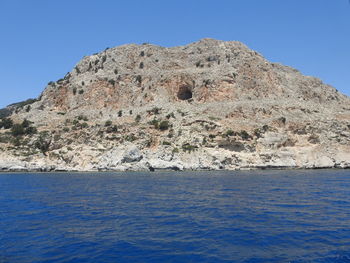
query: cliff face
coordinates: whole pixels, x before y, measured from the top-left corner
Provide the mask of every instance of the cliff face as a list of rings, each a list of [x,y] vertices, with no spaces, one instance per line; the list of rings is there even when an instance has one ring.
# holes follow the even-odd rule
[[[14,123],[22,123],[25,118],[32,121],[31,127],[37,127],[38,133],[9,134],[9,129],[1,129],[1,145],[0,165],[5,169],[32,169],[87,170],[200,169],[229,169],[271,167],[309,168],[318,167],[350,167],[350,99],[316,78],[304,76],[296,70],[279,64],[269,62],[260,55],[239,42],[227,42],[210,39],[203,40],[181,47],[167,48],[151,45],[126,45],[110,49],[84,58],[63,79],[49,83],[38,101],[16,108],[11,116]]]

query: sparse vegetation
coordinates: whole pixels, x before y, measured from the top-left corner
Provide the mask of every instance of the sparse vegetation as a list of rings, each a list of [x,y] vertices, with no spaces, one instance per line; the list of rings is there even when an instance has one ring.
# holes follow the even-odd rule
[[[102,58],[102,63],[105,63],[107,59],[107,56],[105,54]]]
[[[112,125],[114,126],[108,126],[106,130],[107,133],[114,133],[118,132],[118,128],[117,125]]]
[[[160,121],[154,118],[153,120],[149,122],[149,124],[154,126],[154,128],[158,129],[159,127],[159,123]]]
[[[167,141],[163,141],[162,144],[163,145],[165,145],[170,146],[171,144],[171,143]]]
[[[88,118],[87,117],[83,115],[80,115],[76,118],[79,120],[89,121],[88,120]]]
[[[81,72],[78,66],[76,66],[75,69],[77,74],[80,74]]]
[[[85,93],[84,92],[83,88],[82,90],[81,88],[78,93],[81,94]]]
[[[142,69],[144,68],[144,63],[142,62],[139,64],[139,68]]]
[[[118,113],[118,117],[122,117],[123,113],[122,110],[119,110]]]
[[[278,118],[278,121],[282,123],[284,125],[286,122],[286,118],[285,117],[282,117]]]
[[[25,133],[24,127],[20,124],[14,124],[11,129],[11,134],[15,137],[24,135]]]
[[[140,122],[141,118],[142,117],[138,114],[135,118],[136,123],[137,122]]]
[[[107,120],[105,123],[105,127],[108,127],[112,125],[112,121],[111,120]]]
[[[168,119],[172,118],[170,117],[175,118],[175,116],[173,112],[166,115],[167,120]]]
[[[235,135],[235,132],[232,130],[230,129],[226,131],[225,134],[226,137],[233,136]]]
[[[138,82],[140,85],[142,82],[142,76],[141,75],[137,75],[135,79],[137,83]]]
[[[11,132],[12,136],[16,137],[19,136],[25,135],[29,135],[37,133],[37,129],[35,127],[31,126],[32,123],[26,119],[24,119],[22,123],[18,124],[14,124],[11,128]]]
[[[179,153],[179,149],[176,147],[174,147],[172,151],[172,153]]]
[[[184,152],[188,152],[191,153],[191,152],[196,150],[198,147],[196,146],[191,145],[187,143],[182,145],[182,149]]]
[[[84,122],[81,124],[81,128],[88,128],[89,127],[88,123]]]
[[[3,118],[0,122],[0,129],[2,128],[6,129],[10,129],[13,125],[13,123],[12,119],[8,118]]]
[[[155,114],[156,115],[160,114],[161,108],[156,107],[152,108],[153,109],[146,111],[149,113]]]
[[[47,132],[41,132],[39,137],[38,138],[35,142],[35,147],[41,151],[45,156],[47,151],[48,151],[51,144],[51,139],[49,137]]]
[[[138,139],[137,138],[134,134],[130,134],[128,135],[127,135],[123,138],[127,141],[132,142]]]
[[[165,120],[164,120],[160,122],[159,125],[159,130],[163,131],[168,129],[170,126],[169,121]]]
[[[318,135],[314,134],[310,135],[308,138],[308,142],[313,143],[311,144],[316,144],[320,143],[320,139]]]
[[[243,140],[247,140],[251,139],[251,137],[248,133],[247,131],[243,130],[242,130],[239,135],[240,135]]]

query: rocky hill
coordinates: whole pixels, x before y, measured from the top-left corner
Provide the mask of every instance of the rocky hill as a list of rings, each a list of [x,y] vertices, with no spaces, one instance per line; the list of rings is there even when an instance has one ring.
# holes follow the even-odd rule
[[[109,49],[82,59],[71,72],[58,81],[49,83],[39,98],[10,106],[0,112],[3,118],[0,124],[0,170],[67,170],[88,171],[99,170],[212,169],[307,168],[350,167],[350,98],[316,78],[303,75],[295,69],[268,61],[261,55],[239,42],[226,42],[208,38],[185,46],[166,48],[149,44],[137,45],[131,44]]]

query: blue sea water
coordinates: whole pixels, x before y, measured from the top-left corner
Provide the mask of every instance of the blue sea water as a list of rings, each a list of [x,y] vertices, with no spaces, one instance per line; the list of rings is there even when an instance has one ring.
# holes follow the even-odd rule
[[[255,262],[350,262],[350,170],[314,170],[310,171],[257,171],[235,172],[180,172],[144,173],[26,174],[22,173],[0,174],[0,263],[87,262]]]

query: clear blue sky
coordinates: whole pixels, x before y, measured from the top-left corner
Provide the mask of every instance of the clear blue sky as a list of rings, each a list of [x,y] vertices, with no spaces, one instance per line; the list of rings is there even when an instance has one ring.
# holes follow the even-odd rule
[[[147,42],[164,46],[173,46],[186,44],[207,37],[225,40],[238,40],[262,54],[271,61],[278,62],[297,68],[305,74],[320,77],[324,82],[332,85],[345,94],[350,95],[350,5],[348,0],[175,0],[126,0],[122,1],[112,0],[0,0],[0,108],[11,103],[38,96],[49,81],[61,78],[84,56],[101,51],[106,48],[128,43],[140,43]]]

